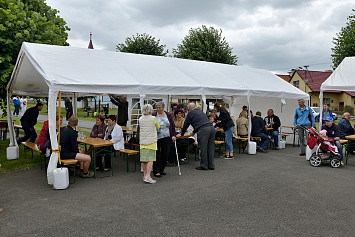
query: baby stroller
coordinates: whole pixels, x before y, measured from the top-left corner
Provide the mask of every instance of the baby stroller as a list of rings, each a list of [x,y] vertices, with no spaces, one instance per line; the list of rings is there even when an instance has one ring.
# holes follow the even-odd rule
[[[339,153],[332,147],[328,144],[325,144],[329,142],[330,144],[334,145],[334,140],[332,139],[326,139],[321,136],[316,129],[312,127],[312,128],[308,129],[304,126],[300,126],[300,127],[308,132],[307,144],[311,150],[312,149],[318,144],[318,148],[317,148],[315,153],[313,153],[309,160],[310,164],[315,167],[317,167],[326,162],[330,162],[330,164],[333,168],[337,168],[340,167],[341,163],[341,157]]]

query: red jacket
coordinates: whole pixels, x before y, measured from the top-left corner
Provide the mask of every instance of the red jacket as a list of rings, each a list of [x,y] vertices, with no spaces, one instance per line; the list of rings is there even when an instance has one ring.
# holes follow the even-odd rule
[[[38,137],[37,141],[37,145],[40,145],[44,136],[45,132],[48,127],[48,121],[49,120],[45,121]]]

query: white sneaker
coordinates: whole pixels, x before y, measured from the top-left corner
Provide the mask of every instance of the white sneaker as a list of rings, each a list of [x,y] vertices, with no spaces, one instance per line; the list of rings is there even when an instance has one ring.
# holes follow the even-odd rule
[[[146,184],[147,183],[154,184],[156,183],[156,180],[150,179],[145,179]]]

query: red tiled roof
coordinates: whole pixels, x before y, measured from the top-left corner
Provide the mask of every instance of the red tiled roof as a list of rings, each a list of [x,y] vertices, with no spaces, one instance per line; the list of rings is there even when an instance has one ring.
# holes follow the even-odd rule
[[[283,75],[277,74],[275,75],[281,78],[287,82],[291,81],[290,80],[290,76],[288,75]]]
[[[296,71],[302,79],[303,79],[313,92],[320,92],[320,87],[323,82],[333,73],[331,72],[313,71],[300,70],[296,70]]]

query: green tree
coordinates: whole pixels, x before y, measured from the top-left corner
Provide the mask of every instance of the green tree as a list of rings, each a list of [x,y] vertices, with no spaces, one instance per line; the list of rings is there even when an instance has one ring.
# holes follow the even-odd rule
[[[333,42],[335,46],[331,49],[333,52],[332,56],[333,68],[335,69],[342,61],[345,57],[354,56],[355,56],[355,15],[351,14],[347,19],[348,21],[345,27],[342,27],[341,31],[335,35],[337,36],[333,38]],[[355,12],[354,8],[352,11]]]
[[[6,90],[5,88],[10,78],[12,72],[14,68],[21,45],[24,41],[28,42],[49,44],[56,45],[69,45],[67,42],[69,28],[64,20],[58,16],[59,11],[53,9],[45,3],[45,0],[0,0],[0,82],[0,101],[6,99]]]
[[[194,28],[190,28],[188,35],[184,37],[181,44],[177,45],[177,49],[173,49],[174,56],[180,58],[197,60],[204,61],[214,62],[228,64],[237,65],[237,55],[232,55],[233,48],[231,48],[225,38],[226,37],[222,37],[222,29],[219,30],[212,27],[207,28],[204,24],[202,27]]]
[[[141,34],[135,34],[137,35],[132,35],[132,37],[127,37],[125,40],[124,44],[120,44],[116,45],[116,47],[117,51],[122,52],[132,53],[139,54],[155,55],[162,56],[167,56],[165,55],[169,52],[165,49],[166,45],[161,45],[160,43],[160,39],[156,40],[155,37],[153,37],[145,33]]]

